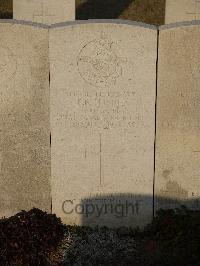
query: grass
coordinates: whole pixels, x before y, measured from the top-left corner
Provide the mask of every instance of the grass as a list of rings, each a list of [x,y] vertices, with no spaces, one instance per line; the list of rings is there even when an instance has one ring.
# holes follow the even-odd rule
[[[124,19],[143,22],[149,24],[160,25],[164,24],[165,10],[165,0],[76,0],[76,19]],[[7,18],[7,19],[12,18],[12,0],[0,0],[0,19]]]
[[[5,17],[5,19],[12,18],[12,6],[13,0],[0,0],[0,19],[4,19]]]

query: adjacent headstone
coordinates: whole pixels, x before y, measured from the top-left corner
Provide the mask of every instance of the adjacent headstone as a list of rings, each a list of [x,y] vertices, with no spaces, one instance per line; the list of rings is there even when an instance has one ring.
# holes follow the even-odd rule
[[[156,143],[156,164],[155,187],[155,203],[156,209],[163,208],[180,207],[181,203],[191,208],[200,208],[200,184],[199,180],[200,172],[199,164],[200,160],[200,141],[199,137],[200,133],[200,92],[199,88],[200,80],[200,27],[197,22],[196,25],[192,25],[188,24],[189,25],[170,28],[166,26],[161,27],[160,31],[159,46],[158,79],[157,118]]]
[[[51,211],[50,178],[50,150],[49,137],[50,133],[49,116],[49,71],[48,48],[48,29],[17,24],[10,21],[0,23],[0,217],[12,215],[22,210],[29,210],[34,207],[40,208],[45,211]]]
[[[166,0],[166,7],[165,24],[166,24],[185,21],[200,20],[200,0]]]
[[[155,27],[141,26],[136,23],[128,24],[118,21],[114,23],[107,21],[97,22],[71,23],[50,29],[51,96],[51,123],[52,145],[51,150],[52,162],[52,201],[53,211],[68,224],[91,225],[105,225],[115,227],[123,225],[132,226],[142,226],[149,222],[152,217],[154,161],[155,110],[156,70],[157,46],[157,31]]]
[[[75,0],[13,0],[13,15],[14,19],[21,20],[29,21],[46,24],[52,24],[67,21],[75,20]]]

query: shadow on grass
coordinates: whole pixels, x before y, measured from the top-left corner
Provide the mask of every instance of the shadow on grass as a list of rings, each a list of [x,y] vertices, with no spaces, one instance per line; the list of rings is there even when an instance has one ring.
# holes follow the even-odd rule
[[[79,0],[79,4],[77,7],[76,14],[76,18],[80,20],[91,19],[113,19],[118,18],[121,13],[134,1],[132,0],[88,0],[81,3]]]
[[[12,12],[2,12],[4,13],[0,13],[0,19],[13,19],[13,17]]]
[[[0,0],[0,19],[12,19],[13,17],[13,0]]]
[[[165,24],[165,10],[166,0],[108,0],[76,0],[76,20],[91,19],[123,19],[142,22],[149,24],[157,25],[161,25]]]

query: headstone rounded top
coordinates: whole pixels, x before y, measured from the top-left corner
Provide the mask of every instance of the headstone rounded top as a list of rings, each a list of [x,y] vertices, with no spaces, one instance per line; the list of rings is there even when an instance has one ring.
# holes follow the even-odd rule
[[[120,19],[89,19],[87,20],[81,20],[69,21],[58,23],[57,23],[50,25],[51,28],[55,28],[71,26],[76,26],[88,24],[90,25],[93,24],[114,24],[131,26],[145,28],[155,30],[159,29],[158,28],[158,27],[154,25],[148,24],[141,22],[128,20]]]

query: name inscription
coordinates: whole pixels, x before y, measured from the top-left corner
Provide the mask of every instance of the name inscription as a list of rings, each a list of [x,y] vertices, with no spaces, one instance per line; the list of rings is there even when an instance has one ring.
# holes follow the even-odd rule
[[[66,102],[65,100],[66,107],[63,112],[57,115],[57,123],[60,124],[61,123],[70,128],[95,129],[103,129],[107,130],[121,128],[134,128],[136,123],[141,119],[134,108],[135,98],[135,91],[120,91],[122,92],[114,91],[105,91],[103,92],[70,92],[66,93]]]

